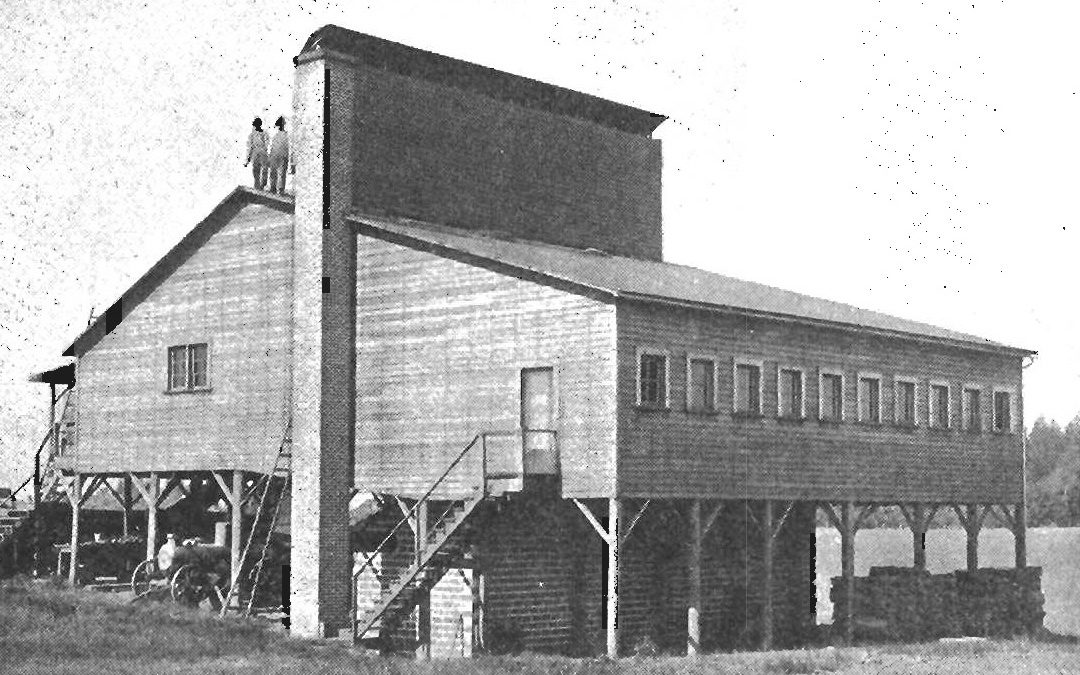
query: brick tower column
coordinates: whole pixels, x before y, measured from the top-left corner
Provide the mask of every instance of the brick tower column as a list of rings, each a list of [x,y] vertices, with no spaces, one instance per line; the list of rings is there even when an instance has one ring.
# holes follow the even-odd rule
[[[316,50],[297,57],[291,142],[295,166],[293,366],[293,447],[291,589],[291,630],[295,636],[330,637],[348,627],[352,561],[348,537],[348,503],[353,480],[355,409],[355,238],[344,219],[351,205],[351,158],[355,78],[350,64],[332,54]]]

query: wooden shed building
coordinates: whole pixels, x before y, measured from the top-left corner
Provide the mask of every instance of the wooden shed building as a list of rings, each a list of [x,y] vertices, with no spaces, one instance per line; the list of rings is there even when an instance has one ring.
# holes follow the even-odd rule
[[[854,539],[861,517],[881,505],[902,505],[913,528],[914,564],[925,565],[923,535],[935,509],[955,508],[969,525],[969,565],[977,566],[977,524],[989,509],[1014,525],[1017,566],[1025,566],[1022,365],[1031,352],[955,332],[662,261],[660,145],[651,135],[663,116],[330,26],[313,33],[297,57],[292,132],[296,193],[284,197],[239,187],[67,349],[76,360],[59,467],[73,480],[73,504],[90,488],[123,478],[154,504],[169,479],[212,479],[233,509],[234,534],[241,529],[240,505],[251,477],[270,472],[284,446],[291,450],[291,626],[302,636],[409,634],[425,653],[520,647],[547,651],[624,653],[643,641],[689,650],[798,643],[815,624],[814,527],[821,510],[842,532],[845,578],[854,580]],[[350,529],[349,502],[368,492],[401,521],[381,542],[360,545]]]

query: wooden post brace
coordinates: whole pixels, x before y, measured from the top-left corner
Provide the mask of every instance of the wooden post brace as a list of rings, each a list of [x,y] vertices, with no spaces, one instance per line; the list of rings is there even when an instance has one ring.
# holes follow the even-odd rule
[[[235,507],[234,501],[234,497],[232,489],[228,484],[224,476],[218,472],[214,471],[211,475],[219,487],[223,497],[227,505],[230,509]]]
[[[650,499],[646,499],[643,504],[630,521],[621,535],[619,541],[620,547],[625,544],[634,528],[645,513],[649,506],[652,500]]]
[[[774,519],[769,530],[769,535],[771,539],[775,540],[781,531],[787,519],[795,506],[795,502],[793,501],[788,503],[784,511],[779,519]]]
[[[582,513],[586,519],[604,542],[610,545],[613,540],[611,536],[606,529],[593,514],[590,508],[579,500],[575,498],[571,500]]]
[[[415,536],[417,530],[417,512],[418,508],[411,508],[399,497],[395,495],[394,499],[406,522]]]
[[[78,496],[78,506],[83,506],[87,501],[100,487],[105,480],[104,476],[97,475],[92,477],[89,483],[84,486],[82,490],[82,494]]]
[[[957,504],[951,505],[959,520],[966,532],[966,547],[967,569],[971,573],[978,569],[978,537],[987,511],[985,507],[981,511],[977,504],[968,504],[963,509]]]

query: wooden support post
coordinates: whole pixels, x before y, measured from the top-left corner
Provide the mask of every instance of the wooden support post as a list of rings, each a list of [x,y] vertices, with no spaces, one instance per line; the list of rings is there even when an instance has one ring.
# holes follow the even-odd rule
[[[687,640],[687,655],[693,656],[700,653],[700,617],[702,609],[702,593],[701,570],[702,546],[702,526],[701,499],[693,499],[690,506],[690,543],[688,561],[688,585]]]
[[[69,564],[69,584],[74,585],[76,581],[78,544],[79,538],[79,525],[82,500],[83,475],[76,473],[69,489],[68,496],[72,507],[71,524],[71,534]]]
[[[150,476],[147,494],[144,498],[147,500],[147,538],[146,559],[151,560],[156,558],[157,549],[158,509],[160,493],[160,486],[159,477],[156,472],[152,472]]]
[[[414,613],[415,619],[416,658],[422,660],[431,660],[431,618],[430,589],[425,585],[421,590]],[[427,540],[429,521],[429,503],[425,500],[418,503],[414,513],[415,517],[414,546],[414,560],[417,565],[422,559]]]
[[[231,526],[230,535],[230,569],[231,583],[230,588],[236,588],[241,572],[242,519],[243,485],[244,476],[242,471],[234,470],[232,477],[232,488],[228,498],[230,505]],[[240,593],[234,592],[230,594],[236,607],[240,607]]]
[[[123,512],[122,533],[124,537],[130,536],[130,522],[132,511],[132,482],[129,475],[124,475],[122,482]]]
[[[913,565],[916,570],[926,571],[926,552],[925,548],[926,534],[926,505],[920,502],[913,505],[913,516],[911,526],[913,537]]]
[[[618,658],[619,652],[619,633],[618,626],[619,592],[620,536],[621,532],[622,504],[618,498],[610,498],[608,514],[608,561],[606,634],[607,656],[612,659]]]
[[[842,504],[840,520],[841,540],[841,558],[842,576],[845,587],[845,602],[842,610],[845,621],[845,633],[844,638],[847,644],[854,644],[854,604],[855,582],[854,554],[855,534],[854,503],[847,501]]]
[[[974,573],[978,568],[978,540],[981,523],[981,519],[978,514],[978,507],[974,504],[968,504],[966,507],[967,518],[965,523],[966,537],[967,543],[966,548],[967,570]]]
[[[763,551],[763,575],[762,633],[761,644],[763,650],[771,650],[773,643],[773,567],[774,549],[773,545],[774,533],[774,501],[765,499],[761,524]]]
[[[1015,541],[1015,566],[1019,569],[1025,568],[1027,564],[1026,539],[1026,529],[1027,515],[1025,503],[1022,502],[1015,505],[1013,520],[1013,530]]]

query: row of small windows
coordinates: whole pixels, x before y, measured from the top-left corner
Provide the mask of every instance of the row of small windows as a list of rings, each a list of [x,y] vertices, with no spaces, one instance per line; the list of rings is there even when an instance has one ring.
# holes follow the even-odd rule
[[[914,377],[894,376],[893,381],[893,424],[904,427],[918,427],[922,386],[929,386],[928,395],[923,399],[929,407],[926,419],[931,429],[949,429],[953,427],[953,386],[946,382],[933,380],[923,383]],[[688,354],[686,362],[686,407],[689,412],[718,412],[717,390],[720,380],[717,358]],[[647,408],[669,408],[669,356],[664,350],[639,350],[638,389],[638,405]],[[761,361],[735,359],[733,363],[732,410],[736,416],[759,416],[763,414],[763,365]],[[781,366],[777,368],[777,416],[784,419],[806,420],[806,374],[804,369]],[[817,417],[821,422],[839,423],[845,421],[844,394],[845,376],[844,372],[821,369],[818,374],[817,391]],[[859,372],[856,377],[856,421],[868,424],[883,424],[883,375]],[[976,432],[983,430],[984,387],[977,385],[960,386],[960,425],[964,430]],[[1008,432],[1013,428],[1015,397],[1012,389],[996,387],[991,390],[991,423],[993,431]]]

